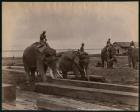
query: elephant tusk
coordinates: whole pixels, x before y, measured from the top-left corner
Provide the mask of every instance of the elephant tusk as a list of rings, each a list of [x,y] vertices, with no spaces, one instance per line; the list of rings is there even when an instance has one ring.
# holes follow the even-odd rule
[[[90,80],[85,68],[84,67],[85,76],[86,76],[88,81],[90,81]]]
[[[61,75],[59,70],[57,70],[57,73],[60,78],[63,78],[63,76]]]
[[[50,75],[52,79],[55,79],[55,77],[54,77],[52,69],[49,69]]]

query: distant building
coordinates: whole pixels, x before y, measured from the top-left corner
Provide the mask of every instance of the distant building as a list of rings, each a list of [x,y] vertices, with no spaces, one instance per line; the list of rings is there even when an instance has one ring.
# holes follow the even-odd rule
[[[118,55],[126,55],[128,50],[129,45],[130,47],[130,42],[115,42],[112,44],[115,44],[116,52]],[[138,49],[138,42],[134,42],[137,49]]]

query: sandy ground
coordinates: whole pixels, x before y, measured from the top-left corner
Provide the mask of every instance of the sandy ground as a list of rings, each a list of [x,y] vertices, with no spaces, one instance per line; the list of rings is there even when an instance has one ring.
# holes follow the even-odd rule
[[[94,111],[101,110],[99,111],[103,110],[105,111],[122,110],[126,110],[124,111],[131,110],[138,110],[136,109],[138,108],[127,105],[114,104],[105,102],[101,102],[95,101],[95,103],[89,103],[85,101],[79,100],[74,99],[60,96],[50,95],[46,95],[39,93],[37,93],[32,91],[28,91],[20,90],[18,87],[16,93],[17,94],[16,101],[13,103],[9,104],[8,109],[9,110],[13,109],[20,110],[39,110],[38,105],[37,103],[38,99],[42,99],[48,101],[48,100],[52,102],[57,102],[55,103],[59,102],[58,105],[61,101],[61,103],[66,103],[64,104],[71,106],[69,107],[74,107],[78,109],[76,110],[96,110]],[[6,107],[6,103],[3,103],[3,107]]]

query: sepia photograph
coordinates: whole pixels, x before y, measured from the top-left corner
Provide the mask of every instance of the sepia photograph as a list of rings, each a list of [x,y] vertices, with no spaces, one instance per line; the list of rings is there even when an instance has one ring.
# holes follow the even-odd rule
[[[139,111],[139,47],[138,16],[139,10],[138,2],[126,1],[128,2],[2,2],[2,110],[62,110],[69,111],[67,110],[79,111],[83,110],[85,111],[89,110],[94,111]]]

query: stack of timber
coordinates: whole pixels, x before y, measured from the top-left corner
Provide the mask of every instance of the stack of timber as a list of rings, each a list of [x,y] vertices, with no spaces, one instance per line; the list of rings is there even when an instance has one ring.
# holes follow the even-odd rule
[[[92,103],[97,100],[97,101],[106,102],[116,103],[123,104],[133,105],[137,106],[138,104],[138,87],[132,86],[127,86],[114,84],[104,83],[94,82],[82,81],[63,79],[49,79],[47,82],[43,83],[36,83],[35,91],[39,93],[47,94],[51,94],[68,97],[78,99],[84,100],[88,102]]]

